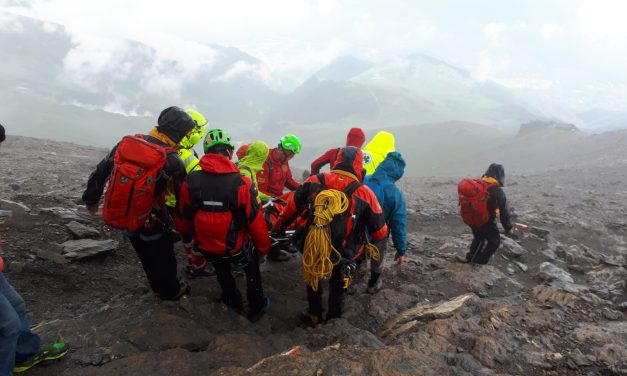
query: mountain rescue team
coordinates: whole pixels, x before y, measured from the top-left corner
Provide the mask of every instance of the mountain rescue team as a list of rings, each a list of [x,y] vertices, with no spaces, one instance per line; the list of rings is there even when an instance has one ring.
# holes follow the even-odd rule
[[[402,192],[395,184],[404,174],[405,162],[400,153],[395,152],[394,136],[382,130],[361,150],[366,138],[362,129],[353,127],[348,133],[345,147],[330,149],[312,163],[311,174],[302,185],[293,179],[289,162],[302,148],[300,139],[292,134],[284,135],[271,150],[263,140],[244,145],[237,150],[238,164],[233,163],[234,143],[226,131],[219,129],[208,130],[208,121],[197,111],[170,107],[160,113],[156,126],[148,135],[125,136],[98,165],[89,178],[83,199],[90,213],[96,213],[106,187],[102,218],[111,226],[123,230],[136,251],[155,296],[163,300],[176,300],[190,292],[189,286],[177,279],[172,225],[181,235],[191,271],[211,275],[214,267],[222,293],[220,301],[237,312],[244,312],[244,303],[231,272],[233,264],[246,273],[247,318],[252,322],[259,320],[269,308],[270,300],[264,294],[259,266],[261,255],[268,254],[269,259],[279,261],[290,260],[290,255],[280,250],[271,250],[269,233],[281,236],[289,225],[296,226],[294,245],[303,255],[303,277],[307,283],[308,311],[303,320],[312,325],[341,316],[345,292],[357,266],[366,257],[372,259],[367,292],[376,293],[382,286],[381,274],[389,234],[396,251],[394,259],[401,265],[407,252],[406,232],[407,220],[406,204]],[[503,187],[504,171],[501,165],[493,164],[481,179],[464,179],[458,186],[462,217],[472,228],[474,239],[466,258],[468,262],[486,263],[499,245],[499,233],[493,218],[499,216],[507,234],[512,228]],[[265,221],[263,206],[273,202],[286,188],[294,192],[286,199],[286,205],[274,225]],[[328,310],[325,317],[322,303],[322,288],[318,282],[329,278]],[[193,149],[206,133],[203,144],[205,154],[199,160]],[[325,164],[330,164],[330,173],[319,173]],[[476,214],[478,207],[485,212]]]

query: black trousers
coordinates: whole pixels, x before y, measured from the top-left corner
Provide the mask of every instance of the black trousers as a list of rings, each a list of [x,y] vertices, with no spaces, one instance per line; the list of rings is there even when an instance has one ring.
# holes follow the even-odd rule
[[[466,261],[470,263],[483,264],[487,264],[490,259],[500,245],[500,234],[497,225],[494,221],[492,221],[480,228],[472,228],[473,235],[474,237],[469,250],[466,256]]]
[[[247,299],[251,312],[258,312],[263,308],[265,301],[265,297],[263,292],[261,275],[259,268],[259,257],[256,249],[252,248],[245,251],[240,251],[233,255],[225,257],[204,252],[203,253],[206,259],[212,263],[216,271],[217,278],[222,290],[222,300],[224,304],[240,312],[243,307],[242,296],[237,287],[236,282],[231,272],[231,265],[235,264],[244,269],[246,279]]]
[[[179,281],[177,277],[177,263],[174,251],[174,246],[171,235],[168,232],[158,239],[149,241],[143,240],[138,236],[130,237],[130,241],[138,256],[141,262],[151,288],[156,293],[158,293],[161,299],[172,299],[178,294],[180,287]]]
[[[344,282],[343,280],[344,274],[342,270],[342,264],[341,262],[333,268],[331,277],[329,281],[328,312],[325,320],[340,318],[342,314],[346,289],[344,287]],[[315,291],[309,286],[307,286],[307,295],[309,306],[309,313],[318,316],[321,320],[324,310],[322,304],[323,288],[321,283],[319,283],[317,292]]]

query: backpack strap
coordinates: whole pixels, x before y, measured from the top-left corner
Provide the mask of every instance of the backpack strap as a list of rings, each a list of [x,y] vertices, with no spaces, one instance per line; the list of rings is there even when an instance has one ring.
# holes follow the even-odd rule
[[[239,168],[242,168],[246,170],[250,173],[250,179],[253,180],[253,173],[252,169],[248,166],[244,165],[238,165]]]
[[[357,189],[361,186],[362,186],[362,183],[355,181],[354,181],[348,185],[343,191],[347,197],[348,198],[350,199],[351,197]]]
[[[270,163],[266,158],[266,162],[265,160],[264,165],[267,165],[268,167],[268,178],[270,178],[272,174],[273,168],[272,163]]]

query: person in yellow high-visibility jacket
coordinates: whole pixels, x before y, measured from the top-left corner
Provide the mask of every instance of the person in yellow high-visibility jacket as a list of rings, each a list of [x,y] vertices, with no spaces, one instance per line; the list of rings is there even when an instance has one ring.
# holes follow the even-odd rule
[[[189,114],[196,124],[192,131],[180,141],[178,153],[185,166],[187,174],[193,171],[200,169],[199,163],[199,159],[196,153],[192,148],[203,139],[208,129],[208,121],[201,113],[194,109],[189,108],[184,110]],[[198,255],[193,254],[191,245],[183,239],[185,251],[188,259],[188,264],[187,272],[191,277],[208,276],[216,275],[212,265],[208,264],[204,258]],[[171,193],[166,198],[166,205],[173,210],[176,206],[176,200],[175,195]]]
[[[374,173],[379,164],[385,159],[388,153],[395,151],[395,138],[391,133],[384,131],[379,131],[366,146],[364,149],[364,168],[366,171],[366,175],[370,175]]]

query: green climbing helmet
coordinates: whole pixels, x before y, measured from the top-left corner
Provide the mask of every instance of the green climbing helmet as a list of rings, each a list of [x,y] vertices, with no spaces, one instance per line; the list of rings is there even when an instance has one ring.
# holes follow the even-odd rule
[[[192,130],[190,134],[184,137],[183,138],[180,143],[181,147],[186,149],[190,149],[199,142],[201,141],[207,130],[208,126],[208,122],[204,116],[199,112],[193,109],[189,108],[184,111],[195,121],[195,126]]]
[[[220,129],[213,129],[208,131],[204,141],[203,146],[205,153],[207,153],[209,149],[217,145],[225,145],[234,150],[234,145],[229,134],[227,132]]]
[[[301,148],[301,143],[300,139],[296,136],[292,134],[287,134],[280,139],[280,146],[285,150],[292,152],[293,154],[297,154],[300,152]]]

